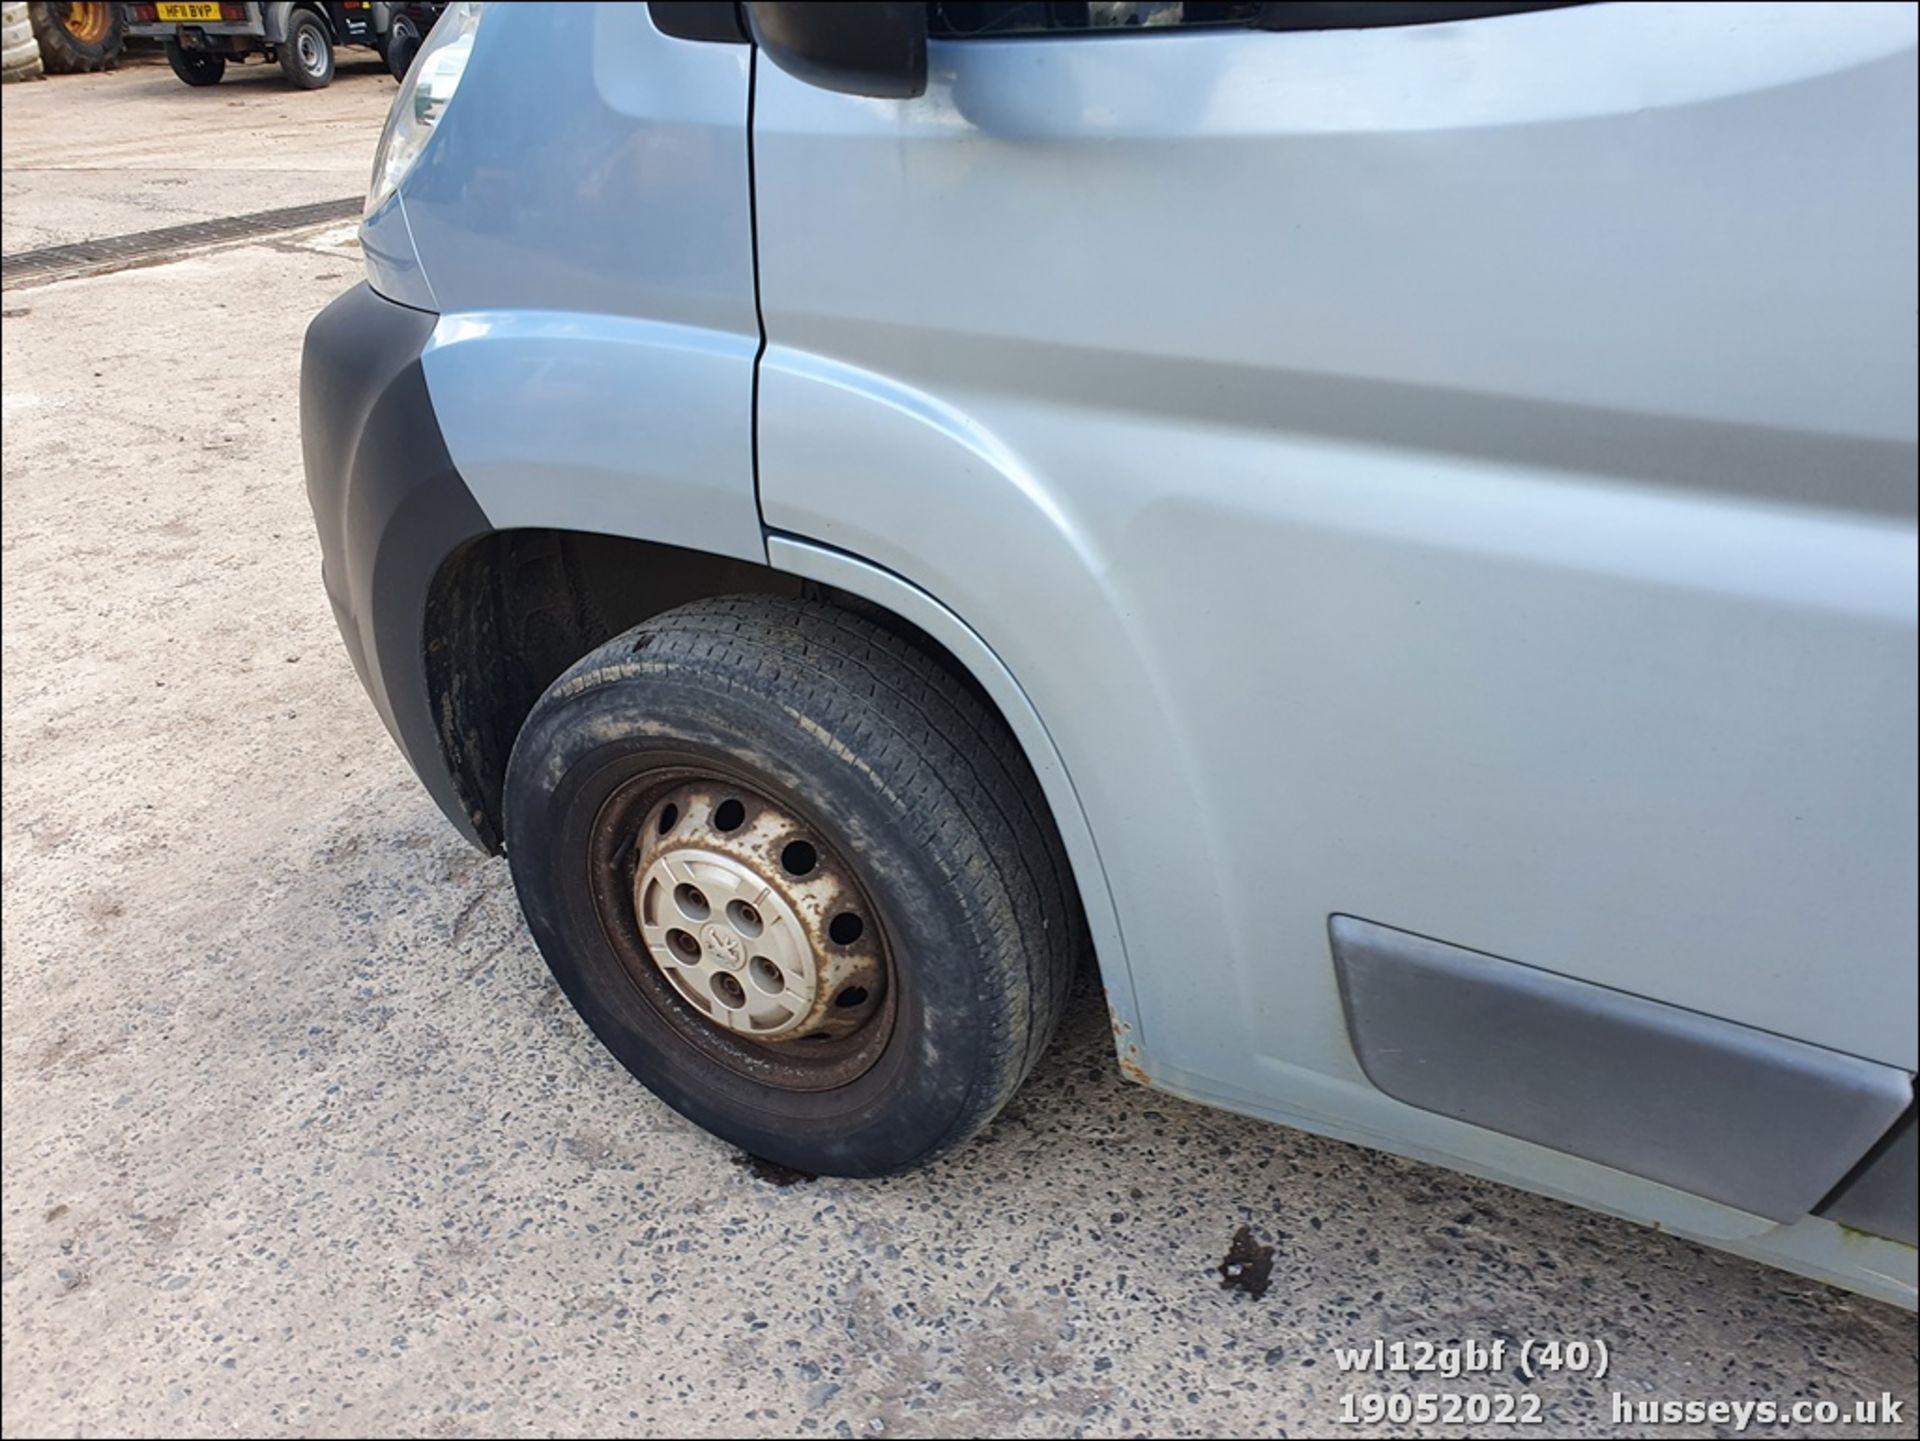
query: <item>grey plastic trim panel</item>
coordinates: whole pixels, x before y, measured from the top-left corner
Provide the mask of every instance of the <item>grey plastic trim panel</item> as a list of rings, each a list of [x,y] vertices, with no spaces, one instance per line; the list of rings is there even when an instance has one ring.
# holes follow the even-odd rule
[[[1915,1109],[1911,1104],[1899,1123],[1855,1174],[1819,1209],[1821,1216],[1852,1229],[1914,1245],[1920,1244],[1920,1129],[1916,1125]]]
[[[428,681],[424,627],[432,581],[442,562],[458,547],[489,530],[488,522],[448,454],[422,371],[421,355],[438,317],[387,300],[363,282],[338,297],[311,322],[305,336],[300,381],[301,437],[307,488],[320,542],[325,585],[350,656],[380,716],[427,789],[464,837],[487,850],[499,848],[482,811],[462,793],[461,779],[447,761]]]
[[[1786,1223],[1810,1213],[1912,1103],[1912,1078],[1901,1070],[1356,918],[1337,914],[1329,921],[1332,948],[1349,1035],[1361,1067],[1375,1087],[1407,1104],[1559,1150]]]

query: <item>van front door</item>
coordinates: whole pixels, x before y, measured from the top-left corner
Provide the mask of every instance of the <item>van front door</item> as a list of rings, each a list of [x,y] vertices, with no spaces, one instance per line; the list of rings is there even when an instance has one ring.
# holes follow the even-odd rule
[[[1087,3],[1079,6],[934,4],[927,93],[904,101],[815,89],[757,58],[753,115],[759,289],[767,343],[758,379],[758,487],[767,526],[884,565],[949,607],[994,649],[1037,707],[1090,821],[1126,943],[1106,978],[1133,988],[1147,1070],[1171,1088],[1650,1215],[1650,1185],[1590,1167],[1572,1182],[1551,1151],[1404,1106],[1369,1084],[1349,1040],[1327,936],[1336,913],[1909,1070],[1915,1065],[1915,222],[1915,159],[1914,11],[1873,5],[1575,5],[1423,25],[1378,22],[1504,7]],[[1740,1225],[1717,1211],[1694,1216],[1694,1230]]]

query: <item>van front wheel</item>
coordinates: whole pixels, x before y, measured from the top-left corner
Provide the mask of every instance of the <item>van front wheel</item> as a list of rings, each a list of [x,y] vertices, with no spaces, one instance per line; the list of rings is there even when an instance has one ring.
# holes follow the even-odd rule
[[[533,935],[562,988],[597,1037],[640,1080],[683,1115],[746,1152],[807,1172],[870,1176],[911,1168],[952,1149],[988,1123],[1025,1077],[1054,1029],[1083,939],[1081,912],[1035,781],[1009,734],[975,694],[916,646],[859,616],[820,602],[747,595],[695,602],[647,621],[580,660],[537,703],[514,746],[505,786],[505,840],[514,882]]]

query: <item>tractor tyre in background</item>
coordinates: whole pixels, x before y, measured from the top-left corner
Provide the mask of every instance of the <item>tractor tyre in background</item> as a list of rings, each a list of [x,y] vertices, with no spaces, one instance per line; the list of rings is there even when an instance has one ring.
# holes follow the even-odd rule
[[[87,3],[49,3],[45,0],[34,0],[26,6],[45,70],[51,74],[85,73],[109,69],[117,60],[124,43],[125,17],[121,5],[98,0]]]

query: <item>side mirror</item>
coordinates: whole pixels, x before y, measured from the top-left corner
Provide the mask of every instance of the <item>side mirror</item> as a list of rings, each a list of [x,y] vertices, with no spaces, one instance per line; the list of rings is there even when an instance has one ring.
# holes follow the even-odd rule
[[[925,92],[927,73],[927,16],[925,3],[897,3],[891,0],[756,0],[746,5],[754,40],[772,63],[803,82],[840,93],[896,99],[916,98]]]

